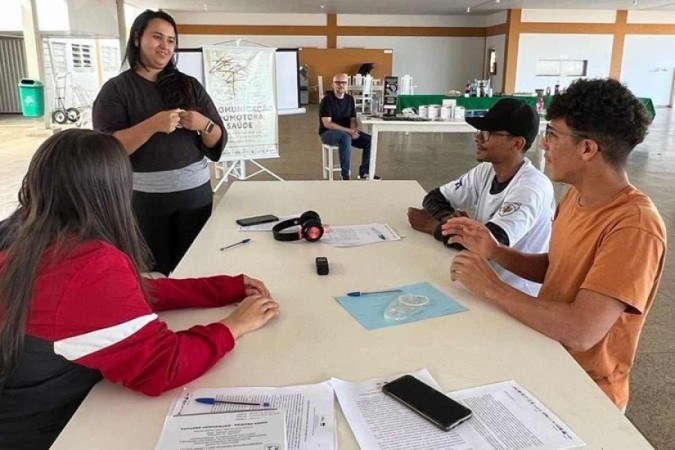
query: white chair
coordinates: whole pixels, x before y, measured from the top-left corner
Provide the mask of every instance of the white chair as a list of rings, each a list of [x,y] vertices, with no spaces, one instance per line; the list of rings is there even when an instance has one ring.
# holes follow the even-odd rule
[[[338,158],[337,166],[335,166],[333,154],[334,151],[339,153],[339,147],[325,144],[321,143],[322,149],[322,167],[323,179],[328,179],[332,181],[334,180],[333,172],[341,172],[341,167],[339,163],[339,155]]]
[[[320,75],[317,76],[318,84],[318,96],[319,104],[324,96],[323,77]]]
[[[407,74],[402,76],[400,80],[399,93],[401,95],[413,95],[414,90],[413,83],[413,77]]]
[[[369,113],[372,113],[372,106],[373,84],[373,79],[371,75],[366,75],[363,82],[362,101],[362,113],[365,113],[367,109]]]
[[[371,103],[372,99],[373,89],[373,78],[369,75],[367,75],[361,79],[361,83],[359,92],[354,94],[355,105],[357,109],[362,113],[366,113],[367,110],[372,113]]]

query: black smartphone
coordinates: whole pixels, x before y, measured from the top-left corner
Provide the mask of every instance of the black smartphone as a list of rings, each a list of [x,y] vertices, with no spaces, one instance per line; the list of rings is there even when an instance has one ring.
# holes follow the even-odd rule
[[[266,223],[278,221],[280,219],[274,215],[268,214],[269,215],[264,215],[245,218],[240,219],[236,220],[236,224],[243,226],[249,226]]]
[[[383,392],[407,406],[443,430],[448,431],[471,417],[473,413],[470,409],[446,396],[432,387],[420,381],[412,375],[405,375],[383,385]]]

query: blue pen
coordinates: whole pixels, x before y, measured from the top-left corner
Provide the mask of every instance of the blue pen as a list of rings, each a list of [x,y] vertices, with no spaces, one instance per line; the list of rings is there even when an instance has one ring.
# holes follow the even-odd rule
[[[358,297],[366,295],[379,294],[387,293],[402,292],[402,290],[400,289],[392,289],[392,290],[370,291],[367,292],[357,291],[347,293],[348,296],[353,297]]]
[[[246,238],[241,241],[231,244],[227,246],[221,247],[220,250],[221,251],[231,248],[238,245],[247,243],[251,241],[251,239],[250,238]]]
[[[196,398],[195,401],[199,403],[212,405],[217,404],[231,404],[236,405],[259,406],[268,407],[272,405],[268,402],[257,403],[251,402],[245,402],[233,401],[219,400],[214,398],[206,397]]]

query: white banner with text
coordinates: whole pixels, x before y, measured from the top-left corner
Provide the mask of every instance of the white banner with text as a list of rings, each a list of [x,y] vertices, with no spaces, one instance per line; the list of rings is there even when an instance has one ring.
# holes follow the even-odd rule
[[[203,57],[205,86],[216,106],[223,120],[228,136],[228,142],[222,154],[221,161],[233,161],[245,159],[279,158],[278,143],[278,124],[275,79],[275,48],[203,46]]]

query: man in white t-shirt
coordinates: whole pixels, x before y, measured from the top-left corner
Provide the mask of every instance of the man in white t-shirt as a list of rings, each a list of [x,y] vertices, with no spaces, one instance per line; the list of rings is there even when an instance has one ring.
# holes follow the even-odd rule
[[[498,242],[519,251],[529,253],[547,253],[555,204],[552,184],[546,176],[534,167],[525,154],[536,138],[539,126],[539,116],[529,105],[512,98],[505,98],[496,103],[484,117],[466,117],[466,121],[478,130],[474,138],[477,148],[476,159],[481,163],[458,179],[433,190],[424,198],[423,209],[408,208],[408,218],[411,226],[417,230],[431,234],[452,248],[461,249],[457,244],[447,244],[449,237],[441,235],[441,226],[449,217],[468,216],[467,210],[475,211],[475,219],[485,224]],[[517,276],[495,265],[495,269],[503,281],[532,296],[538,293],[540,285]]]

